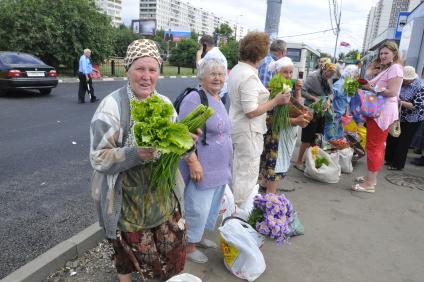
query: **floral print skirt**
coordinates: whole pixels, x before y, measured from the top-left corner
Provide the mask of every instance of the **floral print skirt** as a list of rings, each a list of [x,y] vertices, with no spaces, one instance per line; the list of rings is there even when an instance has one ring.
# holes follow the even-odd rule
[[[147,279],[159,278],[164,281],[184,270],[187,243],[186,234],[186,229],[180,213],[178,211],[173,214],[170,220],[154,228],[135,232],[124,232],[118,231],[117,235],[117,239],[110,240],[114,250],[113,260],[118,273],[121,274],[128,274],[134,272],[138,272],[142,276],[142,280]]]
[[[272,126],[272,117],[269,113],[266,121],[268,130],[264,136],[264,148],[263,152],[261,156],[260,169],[260,176],[264,178],[269,181],[278,181],[284,178],[285,174],[283,173],[276,173],[275,171],[276,163],[278,155],[279,139],[280,137],[279,133],[274,133],[271,128]]]

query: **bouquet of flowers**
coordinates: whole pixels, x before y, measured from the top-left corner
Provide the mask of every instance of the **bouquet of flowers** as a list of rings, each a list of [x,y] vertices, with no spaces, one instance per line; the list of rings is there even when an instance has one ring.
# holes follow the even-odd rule
[[[280,246],[283,242],[287,243],[290,235],[290,229],[289,224],[294,221],[295,212],[291,203],[283,194],[279,195],[270,193],[263,196],[259,194],[254,197],[254,207],[248,218],[248,223],[261,234],[276,240],[276,244]]]

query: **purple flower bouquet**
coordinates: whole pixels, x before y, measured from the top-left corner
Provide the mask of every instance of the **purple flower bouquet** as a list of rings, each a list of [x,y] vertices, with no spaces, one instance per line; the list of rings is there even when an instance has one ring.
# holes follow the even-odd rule
[[[261,234],[267,236],[272,239],[275,239],[277,245],[288,242],[290,232],[289,223],[292,222],[295,216],[295,212],[291,203],[283,194],[279,195],[270,193],[263,196],[259,194],[254,197],[254,207],[248,218],[248,223]]]

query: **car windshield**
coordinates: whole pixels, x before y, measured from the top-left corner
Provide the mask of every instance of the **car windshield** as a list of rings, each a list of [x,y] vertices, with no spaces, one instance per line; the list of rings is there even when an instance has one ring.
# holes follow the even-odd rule
[[[42,61],[28,54],[20,54],[12,53],[10,54],[1,54],[0,57],[0,61],[4,64],[11,65],[38,64],[44,64]]]

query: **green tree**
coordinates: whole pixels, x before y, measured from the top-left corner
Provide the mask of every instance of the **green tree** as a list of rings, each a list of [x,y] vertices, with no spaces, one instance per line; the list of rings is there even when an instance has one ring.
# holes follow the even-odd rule
[[[220,40],[221,38],[220,42],[224,42],[228,43],[231,39],[234,39],[233,32],[233,30],[228,24],[224,23],[219,26],[220,27],[215,28],[214,32],[213,33],[213,39],[214,37],[216,41],[219,33]]]
[[[0,50],[6,50],[19,51],[31,53],[39,57],[49,64],[56,66],[62,64],[69,67],[75,66],[84,48],[90,48],[93,53],[93,61],[98,62],[102,61],[113,53],[112,41],[113,35],[113,28],[110,24],[110,18],[97,10],[92,0],[57,0],[53,1],[47,0],[1,0],[0,5]]]
[[[128,45],[135,40],[136,40],[143,37],[142,36],[133,32],[132,30],[124,25],[122,25],[117,28],[114,29],[113,42],[112,46],[114,47],[113,55],[119,57],[124,57],[126,53]]]
[[[234,39],[230,39],[227,44],[224,45],[220,47],[221,52],[223,53],[227,60],[229,70],[230,69],[238,63],[239,43]]]
[[[195,33],[195,30],[191,30],[190,38],[196,41],[197,43],[199,35],[196,31]]]
[[[342,52],[338,54],[338,60],[344,60],[345,56],[346,55]]]
[[[357,59],[358,54],[359,54],[361,53],[357,50],[352,50],[348,52],[345,57],[345,60],[349,60],[351,62],[355,62]]]
[[[171,65],[185,67],[194,67],[195,65],[195,55],[200,46],[199,45],[195,40],[191,39],[183,39],[178,42],[176,46],[171,49],[171,51],[169,61]]]

